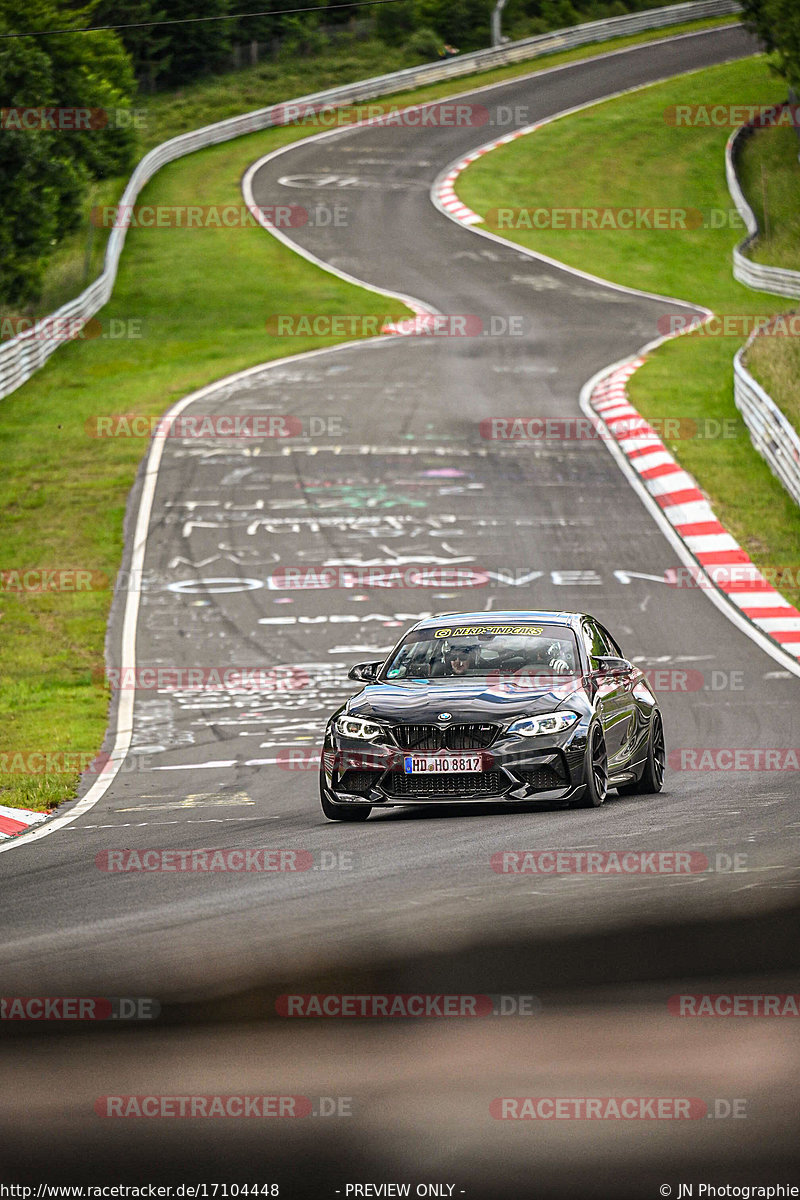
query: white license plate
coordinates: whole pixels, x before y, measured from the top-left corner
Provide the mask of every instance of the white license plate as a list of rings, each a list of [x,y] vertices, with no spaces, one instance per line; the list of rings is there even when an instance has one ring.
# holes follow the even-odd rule
[[[416,755],[404,757],[404,772],[408,774],[413,773],[425,774],[444,773],[480,773],[483,769],[482,754],[465,755],[461,754],[451,754],[449,755]]]

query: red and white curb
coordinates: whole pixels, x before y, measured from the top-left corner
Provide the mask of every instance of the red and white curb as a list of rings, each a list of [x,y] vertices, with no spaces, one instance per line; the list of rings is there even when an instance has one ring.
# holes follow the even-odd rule
[[[654,430],[627,399],[626,382],[645,360],[639,356],[614,370],[597,384],[591,392],[589,403],[697,564],[697,571],[690,572],[694,586],[717,589],[737,608],[743,616],[776,643],[788,655],[800,660],[800,613],[763,576],[747,554],[719,521],[694,478],[679,465]]]
[[[460,173],[473,163],[486,154],[502,145],[509,143],[539,127],[537,125],[514,131],[483,145],[451,166],[444,175],[437,180],[434,191],[434,200],[445,213],[468,225],[483,224],[484,218],[474,212],[460,200],[455,191],[454,184]]]
[[[0,840],[5,840],[25,831],[30,827],[45,820],[49,813],[10,807],[0,806]]]

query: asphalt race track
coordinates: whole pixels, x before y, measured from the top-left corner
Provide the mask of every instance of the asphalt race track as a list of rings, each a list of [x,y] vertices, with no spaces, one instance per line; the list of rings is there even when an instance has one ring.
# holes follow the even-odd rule
[[[326,716],[353,689],[345,674],[351,663],[381,657],[408,623],[430,612],[534,607],[589,611],[611,627],[631,659],[661,671],[667,748],[786,748],[798,745],[798,678],[733,625],[698,589],[670,587],[663,579],[677,558],[601,441],[512,442],[481,437],[481,423],[494,416],[579,417],[578,396],[589,377],[658,336],[658,318],[687,307],[610,288],[477,237],[433,208],[429,188],[444,167],[492,136],[486,127],[403,128],[375,124],[296,144],[258,167],[252,185],[259,205],[343,206],[344,222],[283,231],[299,248],[378,289],[409,295],[432,311],[480,317],[482,336],[383,338],[277,363],[210,388],[186,413],[300,418],[303,432],[286,439],[166,439],[153,497],[136,634],[138,667],[265,670],[259,688],[136,689],[131,751],[99,802],[61,829],[0,854],[0,891],[6,928],[0,963],[5,995],[153,996],[167,1006],[247,994],[297,979],[367,979],[373,966],[531,936],[555,943],[664,925],[678,948],[673,979],[679,979],[682,923],[727,921],[723,972],[737,970],[736,921],[758,920],[797,896],[800,825],[794,772],[671,770],[658,798],[611,797],[600,810],[391,809],[355,826],[325,822],[318,805],[315,754]],[[753,52],[747,35],[733,27],[637,48],[479,91],[475,103],[520,110],[520,125],[627,88]],[[395,1169],[411,1170],[417,1088],[425,1095],[430,1121],[453,1100],[438,1073],[420,1081],[403,1074],[410,1050],[459,1074],[457,1107],[472,1086],[464,1065],[476,1055],[486,1073],[498,1059],[463,1032],[417,1030],[392,1034],[386,1061],[399,1080]],[[513,849],[694,851],[708,855],[711,869],[688,875],[509,876],[491,870],[491,855]],[[114,872],[102,869],[106,851],[262,847],[311,852],[311,869],[273,873]],[[50,1094],[67,1084],[76,1096],[153,1089],[156,1070],[136,1088],[104,1079],[103,1057],[75,1038],[39,1042],[41,1094],[32,1097],[27,1132],[53,1119]],[[381,1098],[379,1031],[348,1029],[353,1058],[345,1071],[332,1030],[304,1026],[303,1052],[316,1056],[315,1090],[359,1088]],[[479,586],[290,588],[282,571],[410,566],[490,572],[490,584]],[[788,1140],[796,1103],[784,1033],[769,1027],[757,1069],[751,1040],[731,1060],[775,1114],[765,1127]],[[152,1034],[151,1057],[124,1035],[99,1043],[130,1079],[143,1062],[197,1064],[201,1053],[190,1032],[174,1029]],[[614,1075],[619,1031],[608,1028],[574,1030],[559,1062],[567,1089],[590,1059],[598,1081]],[[648,1076],[647,1055],[654,1045],[661,1079],[681,1050],[647,1015],[618,1008],[633,1036],[629,1084]],[[223,1033],[208,1050],[223,1074],[257,1061],[256,1035]],[[614,1177],[608,1142],[591,1132],[584,1167],[600,1194]],[[64,1179],[70,1142],[102,1157],[100,1133],[87,1134],[73,1111],[56,1164]],[[331,1172],[342,1147],[323,1138],[317,1144],[318,1190],[282,1194],[334,1195]],[[753,1122],[743,1143],[727,1132],[726,1164],[743,1144],[759,1167],[786,1160],[760,1152],[765,1124]],[[733,1078],[717,1080],[725,1047],[697,1045],[692,1068],[732,1094]],[[567,1143],[552,1133],[538,1161],[556,1195]],[[111,668],[120,665],[126,595],[117,595],[107,644]],[[298,1063],[298,1033],[281,1026],[272,1064]],[[420,1162],[454,1166],[457,1154],[420,1134]],[[533,992],[548,972],[542,963],[519,962],[516,990]],[[518,1162],[509,1178],[469,1195],[526,1195]],[[639,1143],[627,1132],[618,1147],[631,1177],[642,1168]],[[127,570],[145,475],[142,471],[128,507]],[[138,1133],[125,1150],[137,1164],[163,1133]],[[380,1132],[373,1113],[351,1140],[356,1157]],[[680,1133],[687,1156],[715,1164],[717,1151]],[[516,1025],[502,1051],[520,1063],[530,1045]],[[494,1140],[490,1157],[495,1165],[522,1153],[517,1142]],[[657,1159],[675,1165],[676,1143],[659,1131]],[[471,1147],[481,1131],[451,1113],[453,1128]],[[309,1150],[293,1131],[282,1166]],[[270,316],[269,279],[253,303]],[[499,993],[488,958],[482,992]],[[760,967],[776,978],[789,959]],[[184,1143],[202,1157],[200,1134]],[[704,974],[687,956],[685,976]],[[32,1052],[23,1037],[10,1056]],[[552,976],[543,986],[575,988]],[[513,317],[522,335],[503,333]],[[514,1096],[533,1088],[520,1078]]]

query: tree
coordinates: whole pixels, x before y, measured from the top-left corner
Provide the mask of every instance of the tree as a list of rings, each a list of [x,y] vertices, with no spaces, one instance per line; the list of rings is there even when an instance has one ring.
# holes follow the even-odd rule
[[[159,6],[158,0],[100,0],[93,12],[92,25],[116,25],[123,26],[117,32],[130,57],[136,77],[142,87],[150,91],[154,90],[157,79],[169,68],[170,58],[167,48],[170,40],[163,28],[150,23],[168,19],[168,13]]]
[[[742,9],[748,27],[757,34],[767,50],[776,56],[775,68],[795,92],[800,91],[800,9],[795,0],[743,0]]]
[[[35,297],[44,264],[53,244],[77,225],[88,179],[120,174],[131,166],[136,134],[127,118],[134,81],[129,60],[116,34],[106,33],[51,36],[19,36],[0,40],[0,94],[3,98],[3,114],[0,131],[0,176],[3,180],[4,217],[0,225],[0,258],[4,266],[0,278],[0,301],[18,303]],[[46,0],[33,0],[25,10],[8,0],[0,0],[0,33],[11,34],[44,29],[73,28],[90,23],[88,11],[65,10]],[[95,112],[90,128],[74,129],[69,115],[86,108]]]
[[[386,45],[397,46],[406,42],[416,27],[416,23],[413,2],[407,0],[407,2],[382,5],[378,7],[375,19],[375,28],[378,36]]]
[[[228,0],[171,0],[167,19],[187,22],[165,25],[160,30],[167,38],[166,54],[169,58],[169,64],[164,74],[164,81],[169,85],[188,83],[201,75],[219,72],[229,67],[231,56],[231,21],[215,19],[224,16],[230,11]],[[213,18],[196,21],[189,18]]]
[[[493,0],[416,0],[415,26],[432,28],[446,42],[463,51],[485,48],[491,44],[491,12],[494,6]]]

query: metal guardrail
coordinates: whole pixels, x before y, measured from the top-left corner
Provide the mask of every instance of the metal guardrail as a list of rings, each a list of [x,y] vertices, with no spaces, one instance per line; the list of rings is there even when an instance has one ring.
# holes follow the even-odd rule
[[[738,352],[733,360],[735,402],[748,428],[753,445],[767,462],[774,475],[779,479],[796,503],[800,504],[800,437],[786,417],[759,383],[752,377],[743,364],[744,356],[758,330]]]
[[[800,437],[795,429],[765,390],[749,372],[744,364],[745,356],[755,337],[769,330],[756,329],[734,358],[734,400],[746,424],[753,445],[795,501],[800,505]],[[745,253],[759,234],[759,227],[754,213],[743,193],[736,171],[735,162],[742,144],[760,126],[758,121],[741,126],[732,133],[726,145],[725,163],[728,188],[747,230],[747,237],[733,249],[733,275],[740,282],[756,290],[794,298],[800,297],[800,272],[753,262]],[[776,115],[786,106],[778,105],[766,112],[767,117]]]
[[[727,184],[737,209],[745,224],[748,236],[733,249],[733,275],[740,282],[756,290],[794,298],[800,298],[800,272],[793,270],[758,263],[747,257],[746,252],[759,234],[759,227],[754,213],[743,193],[736,171],[735,161],[743,143],[759,126],[759,122],[745,124],[733,131],[726,145],[725,160]],[[780,105],[766,111],[765,117],[778,114],[785,105]]]
[[[361,102],[380,96],[543,56],[575,47],[688,21],[738,13],[741,5],[735,0],[690,0],[684,3],[583,24],[435,63],[425,64],[320,92],[222,121],[163,142],[145,155],[134,170],[119,202],[121,207],[132,206],[144,186],[161,167],[193,152],[249,133],[288,123],[294,117],[286,112],[289,106],[300,106],[303,111]],[[73,339],[77,330],[106,304],[111,296],[126,235],[126,227],[114,227],[107,243],[102,273],[85,291],[28,330],[0,346],[0,398],[9,395],[40,369],[59,346]]]

